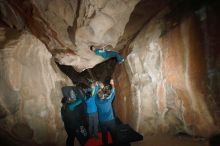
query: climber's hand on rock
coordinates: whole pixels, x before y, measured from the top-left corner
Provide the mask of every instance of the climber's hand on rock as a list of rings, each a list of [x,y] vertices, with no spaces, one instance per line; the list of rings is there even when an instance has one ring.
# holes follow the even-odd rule
[[[114,87],[114,80],[112,78],[110,81],[110,85]]]

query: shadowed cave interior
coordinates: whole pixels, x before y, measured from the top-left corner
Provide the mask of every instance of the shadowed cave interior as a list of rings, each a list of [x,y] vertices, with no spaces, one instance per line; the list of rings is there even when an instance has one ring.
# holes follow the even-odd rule
[[[1,0],[0,5],[0,109],[0,146],[64,146],[67,135],[64,128],[60,113],[62,94],[61,88],[65,86],[77,86],[85,88],[89,86],[89,80],[93,79],[108,84],[111,78],[115,80],[116,96],[113,103],[114,112],[121,121],[127,124],[143,136],[143,141],[131,142],[131,146],[219,146],[220,120],[220,49],[220,29],[217,29],[220,25],[220,4],[218,0],[61,0]],[[118,64],[115,58],[104,59],[90,50],[91,45],[101,48],[107,45],[113,51],[119,52],[125,60],[122,64]]]

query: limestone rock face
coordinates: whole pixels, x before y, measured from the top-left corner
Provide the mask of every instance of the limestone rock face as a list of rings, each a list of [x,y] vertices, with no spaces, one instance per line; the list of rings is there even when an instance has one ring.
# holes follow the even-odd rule
[[[61,106],[60,101],[62,97],[61,91],[61,87],[68,84],[71,84],[71,81],[59,71],[54,62],[50,53],[46,48],[44,44],[31,34],[28,32],[18,32],[14,29],[0,27],[0,42],[1,46],[0,55],[1,60],[0,65],[0,120],[1,138],[4,138],[4,142],[8,139],[10,141],[15,141],[14,145],[28,145],[28,143],[37,144],[55,143],[57,145],[62,145],[65,139],[65,135],[62,122],[60,116],[60,108]],[[20,143],[15,143],[18,139]],[[2,143],[6,145],[7,143]]]
[[[197,18],[193,14],[187,17],[182,18],[180,22],[173,27],[168,29],[166,33],[164,33],[164,22],[160,19],[163,15],[168,13],[166,9],[164,9],[145,26],[127,49],[123,50],[123,55],[127,56],[125,64],[123,66],[119,65],[115,68],[114,76],[116,83],[117,95],[114,104],[114,106],[118,115],[125,123],[129,123],[139,132],[146,136],[158,134],[170,134],[172,135],[181,132],[187,133],[191,135],[207,137],[219,131],[219,117],[216,117],[217,111],[211,110],[218,105],[212,101],[215,100],[218,104],[218,95],[209,92],[210,88],[208,81],[207,66],[205,58],[212,61],[212,58],[207,58],[205,51],[211,52],[204,48],[202,33],[198,26],[202,26],[202,23],[209,24],[213,22],[208,19],[199,24]],[[215,57],[215,60],[220,57],[218,52]],[[145,145],[143,142],[136,145]],[[212,64],[214,68],[218,70],[216,66]],[[217,48],[212,48],[212,50],[216,50]]]
[[[127,24],[130,15],[133,10],[135,5],[140,1],[138,0],[123,1],[119,0],[113,0],[109,1],[105,0],[105,5],[101,6],[98,7],[97,3],[92,2],[92,5],[91,3],[88,11],[86,8],[86,11],[84,15],[84,20],[80,23],[84,23],[81,27],[77,29],[76,36],[76,42],[77,46],[81,46],[95,43],[95,44],[100,45],[102,45],[111,44],[114,48],[117,43],[120,36],[123,34],[126,23]]]
[[[90,68],[104,60],[103,58],[97,56],[89,50],[89,46],[94,45],[102,47],[108,44],[115,47],[118,42],[119,38],[123,35],[125,27],[135,6],[140,0],[110,0],[112,1],[104,0],[66,0],[62,1],[58,0],[44,0],[34,1],[30,0],[26,1],[20,0],[17,1],[9,0],[6,2],[0,2],[0,6],[3,8],[1,13],[5,14],[3,20],[6,23],[10,26],[14,26],[20,28],[25,24],[30,29],[32,33],[44,43],[60,64],[70,65],[80,72],[85,69]]]

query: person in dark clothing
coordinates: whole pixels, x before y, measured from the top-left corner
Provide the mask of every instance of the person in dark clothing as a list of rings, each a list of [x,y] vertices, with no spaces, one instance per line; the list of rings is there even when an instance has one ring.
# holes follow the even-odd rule
[[[96,98],[96,103],[98,111],[98,114],[100,125],[101,130],[102,134],[102,143],[105,145],[109,144],[108,143],[108,136],[107,134],[108,130],[111,134],[113,143],[117,143],[116,134],[116,124],[114,115],[112,107],[112,102],[115,96],[115,89],[113,80],[111,80],[110,83],[112,87],[111,92],[109,96],[105,97],[103,92],[101,89],[98,93],[98,98]]]
[[[75,101],[70,103],[69,102],[67,97],[63,97],[61,101],[63,105],[62,104],[61,112],[61,116],[64,123],[65,129],[67,133],[68,136],[66,140],[66,146],[74,146],[74,141],[75,137],[77,138],[81,146],[83,146],[85,143],[84,137],[80,134],[80,129],[81,125],[80,125],[82,120],[81,117],[80,113],[77,109],[78,106],[82,103],[82,99],[80,98],[72,99]]]
[[[97,93],[99,89],[99,87],[97,83],[91,83],[91,88],[87,89],[90,90],[90,94],[86,96],[86,101],[88,117],[89,128],[89,132],[90,136],[97,138],[98,138],[98,116],[97,107],[95,102],[95,98],[97,95]]]
[[[112,58],[116,58],[117,63],[120,64],[124,62],[124,59],[118,52],[110,50],[105,50],[103,46],[103,48],[96,48],[93,46],[91,46],[90,49],[91,51],[95,52],[96,55],[100,56],[105,59]]]
[[[220,134],[216,134],[216,135],[211,136],[209,140],[209,145],[212,146],[220,146]]]

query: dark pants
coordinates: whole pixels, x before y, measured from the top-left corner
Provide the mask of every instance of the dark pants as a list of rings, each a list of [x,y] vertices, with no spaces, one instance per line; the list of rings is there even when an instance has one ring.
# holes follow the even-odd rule
[[[116,134],[116,123],[114,118],[113,120],[102,122],[100,122],[100,124],[102,135],[102,141],[103,145],[107,145],[108,143],[108,131],[109,131],[112,137],[113,144],[117,143]]]
[[[89,128],[89,132],[90,136],[98,136],[98,113],[97,112],[95,113],[90,113],[88,114]]]
[[[83,136],[78,133],[80,132],[75,132],[78,130],[71,128],[65,128],[68,135],[67,139],[66,140],[66,146],[74,146],[74,142],[75,138],[76,137],[79,142],[81,146],[84,146],[85,142],[85,139],[82,137]]]

